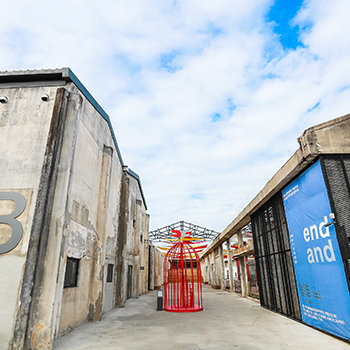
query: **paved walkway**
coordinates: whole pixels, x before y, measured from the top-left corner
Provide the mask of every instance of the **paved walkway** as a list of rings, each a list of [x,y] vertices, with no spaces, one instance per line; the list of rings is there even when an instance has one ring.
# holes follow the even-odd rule
[[[350,350],[350,345],[346,343],[306,326],[260,307],[258,303],[224,291],[214,290],[204,284],[204,311],[193,313],[171,313],[163,311],[156,311],[156,292],[151,292],[147,295],[143,295],[138,299],[133,299],[128,301],[125,308],[115,309],[105,314],[101,322],[89,323],[77,328],[59,339],[54,344],[54,350],[91,350],[95,349],[156,350],[182,350],[229,349],[248,350],[263,349],[276,350],[285,349]]]

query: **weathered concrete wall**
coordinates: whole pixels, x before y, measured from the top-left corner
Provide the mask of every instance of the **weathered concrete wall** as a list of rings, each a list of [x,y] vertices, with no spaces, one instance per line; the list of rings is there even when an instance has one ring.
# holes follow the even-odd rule
[[[150,268],[149,275],[149,290],[154,290],[155,280],[155,253],[156,247],[152,244],[150,244],[149,247],[149,270]]]
[[[215,285],[216,275],[216,269],[215,258],[215,254],[213,250],[208,256],[209,258],[209,284],[211,285]]]
[[[139,287],[139,294],[143,294],[148,293],[148,278],[149,252],[148,254],[149,248],[149,215],[143,211],[140,216],[140,264]],[[140,206],[143,203],[139,203]]]
[[[138,179],[134,177],[127,167],[124,167],[123,182],[121,196],[123,198],[120,213],[120,222],[117,245],[117,282],[115,286],[117,290],[116,294],[115,305],[122,308],[129,297],[138,298],[140,294],[148,292],[148,273],[145,266],[148,266],[148,247],[149,217],[146,213],[146,208]],[[128,277],[129,267],[132,267],[132,276]],[[130,283],[131,292],[128,296],[128,283]]]
[[[75,152],[68,204],[69,220],[65,233],[67,239],[65,253],[68,257],[80,259],[80,269],[78,287],[72,288],[64,288],[62,293],[61,312],[57,334],[59,336],[69,330],[85,322],[99,320],[101,314],[106,310],[106,300],[108,300],[107,309],[111,308],[113,298],[110,294],[114,290],[106,282],[108,262],[114,265],[115,255],[116,236],[118,225],[118,217],[122,171],[122,166],[120,162],[106,121],[101,117],[88,100],[84,99],[80,92],[73,85],[71,95],[80,111],[76,126],[76,139]],[[62,265],[60,276],[64,278],[65,265]]]
[[[222,279],[223,267],[221,259],[220,251],[217,251],[217,255],[215,251],[212,251],[202,259],[201,260],[201,268],[203,280],[203,282],[207,283],[213,287],[214,288],[220,288],[220,287],[222,283]]]
[[[115,228],[118,224],[116,213],[119,208],[120,183],[122,166],[118,158],[107,123],[90,103],[72,83],[65,88],[69,91],[69,102],[66,114],[66,126],[63,131],[65,144],[62,149],[63,154],[58,165],[59,172],[53,194],[51,218],[48,224],[48,239],[41,253],[43,264],[38,264],[40,272],[33,288],[34,296],[30,312],[30,321],[24,345],[36,348],[49,346],[54,338],[85,322],[99,320],[103,311],[103,296],[106,236],[115,237]],[[67,257],[80,259],[79,268],[78,285],[74,288],[63,288]],[[108,220],[111,216],[114,220]]]
[[[220,254],[220,250],[219,249],[218,254],[215,254],[214,262],[215,266],[215,275],[213,287],[218,288],[220,288],[221,284],[222,268],[221,258]]]
[[[25,323],[28,316],[29,304],[29,299],[33,282],[38,249],[37,230],[43,215],[41,205],[45,200],[43,195],[50,181],[49,175],[51,171],[52,153],[57,126],[56,122],[59,118],[59,110],[54,107],[62,101],[62,94],[56,102],[57,88],[43,87],[34,89],[25,88],[13,89],[0,89],[0,94],[8,96],[9,100],[8,104],[0,104],[0,165],[1,177],[0,192],[12,191],[22,194],[26,200],[25,210],[17,219],[23,227],[23,235],[18,245],[12,250],[0,256],[0,306],[1,310],[0,323],[0,349],[9,349],[14,334],[18,329],[22,329],[20,322],[15,323],[19,316]],[[13,210],[13,201],[2,201],[0,216],[10,214]],[[13,230],[7,225],[1,225],[1,234],[2,244],[6,243]],[[41,97],[45,92],[52,97],[48,102],[41,101]]]
[[[202,260],[201,261],[201,265],[202,279],[205,284],[209,283],[209,275],[210,269],[209,256],[207,256]]]
[[[156,248],[154,250],[154,289],[159,289],[162,287],[164,280],[164,273],[163,268],[164,258],[164,254],[161,252]]]
[[[103,313],[125,301],[126,285],[125,268],[130,263],[134,268],[132,297],[148,291],[148,230],[149,220],[139,179],[136,174],[124,168],[109,123],[101,114],[101,109],[81,85],[77,87],[72,81],[55,81],[51,87],[43,87],[37,82],[29,87],[18,87],[18,82],[11,88],[3,88],[0,80],[0,95],[8,96],[8,103],[0,105],[0,169],[2,174],[0,182],[0,228],[0,249],[5,247],[12,234],[13,227],[7,215],[14,211],[16,198],[24,196],[26,202],[22,213],[14,220],[23,227],[23,235],[18,245],[9,251],[0,252],[0,307],[0,349],[51,349],[54,339],[84,322],[99,320]],[[77,287],[64,288],[67,262],[67,258],[79,259]],[[108,263],[113,267],[112,281],[107,283]],[[15,199],[11,199],[11,192],[17,192]],[[45,93],[49,96],[45,101],[41,98]],[[28,85],[26,77],[24,85]]]

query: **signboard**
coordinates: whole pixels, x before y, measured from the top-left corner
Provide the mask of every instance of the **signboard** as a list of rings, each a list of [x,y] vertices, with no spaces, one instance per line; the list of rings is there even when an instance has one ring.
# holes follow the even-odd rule
[[[335,226],[332,222],[332,215],[326,188],[321,168],[319,160],[282,191],[284,205],[286,214],[297,284],[302,317],[303,322],[346,339],[350,340],[350,297],[342,260],[336,235]]]

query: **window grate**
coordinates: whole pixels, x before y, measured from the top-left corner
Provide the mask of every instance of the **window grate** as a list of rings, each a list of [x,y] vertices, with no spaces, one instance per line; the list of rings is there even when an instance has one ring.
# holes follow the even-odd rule
[[[330,203],[332,211],[335,215],[336,229],[337,237],[344,265],[347,282],[350,289],[350,155],[323,155],[320,158]]]

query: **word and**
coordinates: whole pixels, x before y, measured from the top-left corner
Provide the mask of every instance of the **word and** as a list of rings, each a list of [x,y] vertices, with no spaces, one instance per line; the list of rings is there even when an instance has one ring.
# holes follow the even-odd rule
[[[323,249],[319,246],[312,248],[307,248],[307,259],[310,264],[328,261],[329,262],[336,261],[331,239],[327,239],[327,244],[323,246]],[[327,216],[324,216],[324,220],[317,226],[316,224],[309,227],[309,228],[305,227],[303,231],[303,236],[305,241],[308,242],[322,238],[323,239],[330,237],[329,225]]]

